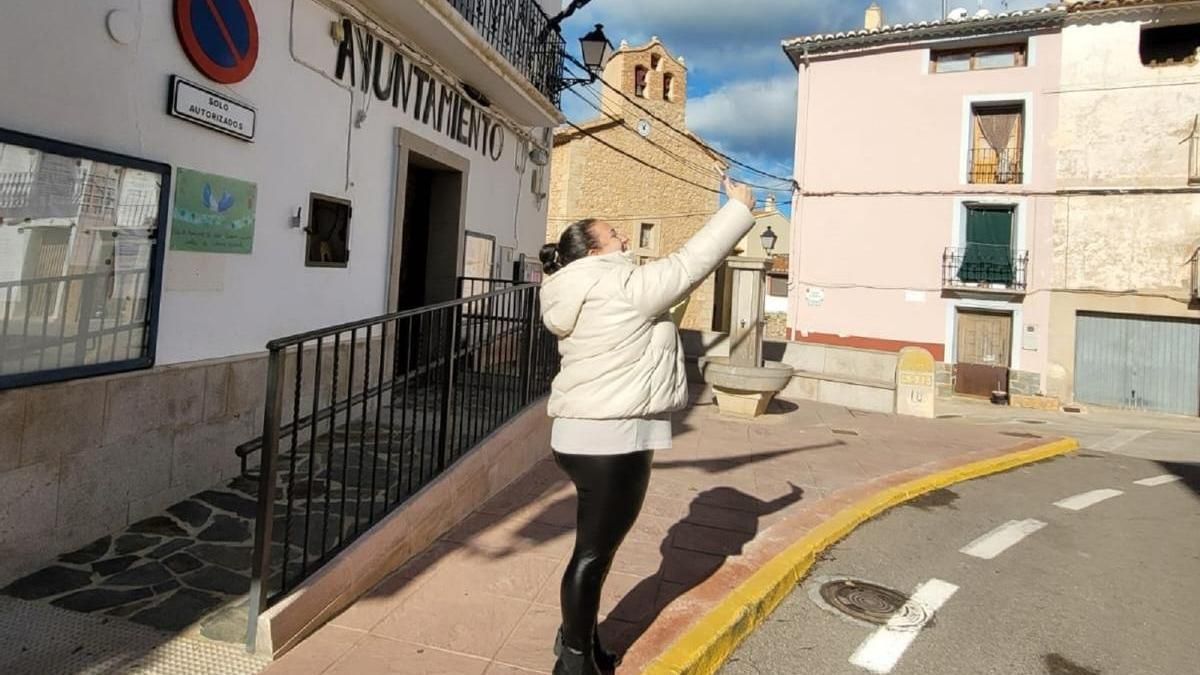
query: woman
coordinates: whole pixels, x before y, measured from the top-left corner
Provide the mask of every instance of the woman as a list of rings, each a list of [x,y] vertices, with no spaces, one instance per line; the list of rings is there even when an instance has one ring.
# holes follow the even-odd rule
[[[671,448],[670,412],[686,407],[688,395],[684,356],[677,329],[666,313],[716,268],[754,224],[752,190],[725,179],[728,203],[679,250],[666,257],[638,267],[627,253],[628,240],[601,220],[586,219],[568,226],[557,244],[548,244],[539,252],[547,278],[541,289],[543,322],[559,339],[561,370],[553,381],[548,411],[554,420],[551,443],[556,461],[576,486],[578,498],[576,543],[561,586],[562,625],[556,647],[555,675],[590,675],[616,667],[619,658],[601,648],[595,636],[601,589],[617,550],[638,516],[648,484],[654,450]]]

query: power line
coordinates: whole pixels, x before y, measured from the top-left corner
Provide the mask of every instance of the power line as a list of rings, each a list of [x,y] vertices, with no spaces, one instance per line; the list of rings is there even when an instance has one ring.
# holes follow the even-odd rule
[[[1118,196],[1194,194],[1200,194],[1200,186],[1176,186],[1170,187],[1098,188],[1075,188],[1052,190],[1014,190],[1010,191],[990,190],[865,190],[861,191],[847,190],[816,191],[797,188],[796,195],[802,197],[840,197],[893,196],[916,197],[939,196],[968,197],[977,196],[1023,197]]]
[[[578,132],[618,153],[648,168],[693,186],[715,194],[720,194],[721,191],[701,184],[671,173],[650,163],[645,160],[617,147],[582,128],[578,125],[568,120],[566,123]]]
[[[625,221],[650,220],[663,220],[710,215],[715,212],[711,209],[700,211],[669,214],[649,214],[634,216],[616,216],[612,217],[602,216],[595,216],[606,221],[620,222]],[[567,221],[571,221],[578,220],[578,218],[561,216],[549,216],[548,220]]]
[[[596,79],[629,103],[641,110],[657,121],[673,131],[708,151],[737,166],[757,174],[785,182],[792,186],[795,182],[793,178],[780,176],[757,168],[720,151],[685,131],[677,128],[670,122],[662,118],[632,98],[627,94],[605,80],[600,76],[596,76]],[[591,73],[589,68],[564,49],[563,53],[565,58],[586,73]]]
[[[567,8],[563,9],[560,13],[549,19],[547,25],[543,30],[541,37],[552,30],[559,31],[561,23],[568,18],[591,2],[593,0],[572,0]]]
[[[597,102],[595,98],[590,98],[573,89],[568,89],[571,93],[612,121],[619,124],[632,133],[638,134],[643,141],[658,148],[681,163],[703,175],[718,178],[723,178],[722,174],[714,168],[706,167],[692,160],[682,156],[666,146],[648,137],[641,137],[633,126],[624,119],[611,114],[603,109],[603,101]],[[773,192],[781,190],[777,187],[759,184],[745,181],[746,185],[750,187]],[[589,90],[592,95],[596,96],[595,92]]]
[[[721,173],[713,168],[708,168],[678,154],[666,147],[648,138],[638,136],[644,141],[654,146],[687,168],[705,178],[721,179]],[[637,134],[637,131],[622,119],[606,113],[601,109],[597,108],[614,122],[618,124],[623,128],[633,134]],[[596,106],[581,94],[572,90],[568,90],[589,105]]]

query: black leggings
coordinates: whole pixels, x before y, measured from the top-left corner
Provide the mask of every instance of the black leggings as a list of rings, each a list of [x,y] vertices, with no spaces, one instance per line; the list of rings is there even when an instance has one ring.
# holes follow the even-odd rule
[[[595,456],[554,453],[555,461],[570,477],[578,492],[577,529],[574,552],[562,580],[561,599],[564,645],[577,650],[590,650],[595,634],[602,587],[619,546],[632,527],[642,507],[650,476],[653,451],[648,450],[628,454]]]

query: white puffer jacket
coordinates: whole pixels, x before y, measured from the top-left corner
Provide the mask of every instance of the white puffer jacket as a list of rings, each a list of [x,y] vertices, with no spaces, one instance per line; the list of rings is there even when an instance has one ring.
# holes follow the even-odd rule
[[[682,345],[675,325],[666,312],[716,269],[755,222],[751,211],[743,204],[732,199],[679,250],[664,258],[639,266],[629,254],[617,253],[588,257],[574,261],[547,278],[541,289],[542,318],[547,328],[560,339],[561,370],[553,380],[548,409],[550,417],[597,419],[635,418],[682,409],[687,405],[688,391]]]

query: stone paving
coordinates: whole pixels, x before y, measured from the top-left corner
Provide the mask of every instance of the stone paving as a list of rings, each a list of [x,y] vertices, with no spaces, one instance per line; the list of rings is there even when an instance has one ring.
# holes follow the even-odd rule
[[[986,428],[949,420],[924,420],[853,411],[830,405],[779,401],[769,415],[751,422],[727,419],[704,401],[676,416],[675,448],[658,453],[645,508],[613,565],[602,602],[601,636],[626,656],[620,673],[637,673],[750,574],[814,526],[856,500],[899,482],[1048,440],[1034,430],[1017,438],[996,427]],[[267,669],[271,673],[549,673],[555,661],[550,648],[559,620],[558,583],[572,548],[575,500],[572,486],[548,458]]]
[[[253,539],[259,481],[241,476],[224,485],[194,495],[153,516],[57,558],[53,563],[6,586],[3,594],[19,600],[46,604],[55,608],[111,618],[110,627],[126,622],[173,634],[241,646],[245,639]],[[272,573],[268,586],[273,594],[282,587],[283,551],[287,551],[289,587],[339,549],[339,541],[348,542],[435,475],[439,428],[435,396],[415,396],[405,400],[422,402],[392,409],[384,402],[378,424],[372,411],[366,421],[353,421],[315,436],[301,433],[293,453],[288,437],[281,448],[276,495]],[[505,415],[478,395],[467,398],[450,424],[461,433],[447,461],[452,463],[455,453],[471,446]],[[30,635],[1,647],[34,642],[39,636]],[[290,475],[294,490],[285,491]]]
[[[163,630],[182,631],[220,607],[237,602],[248,592],[253,520],[256,509],[257,482],[238,477],[223,489],[206,490],[174,505],[163,514],[133,524],[123,532],[100,539],[76,551],[61,555],[56,562],[10,584],[3,592],[18,599],[43,601],[60,608],[81,612],[99,612]]]

